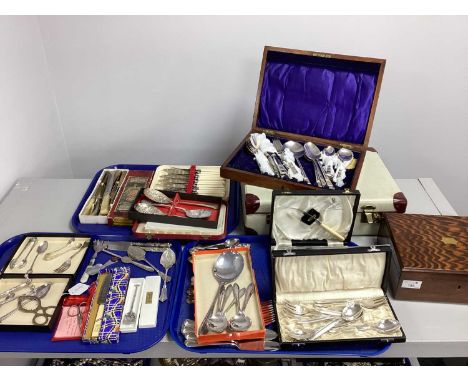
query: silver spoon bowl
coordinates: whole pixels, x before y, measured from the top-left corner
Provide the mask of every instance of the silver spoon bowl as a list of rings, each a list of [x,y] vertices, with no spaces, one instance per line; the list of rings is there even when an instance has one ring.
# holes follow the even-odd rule
[[[381,333],[389,333],[397,330],[401,328],[401,324],[398,320],[390,319],[384,319],[379,321],[375,327],[376,330]]]
[[[146,258],[146,252],[143,248],[130,245],[127,251],[128,256],[134,260],[137,261],[142,261],[146,263],[146,264],[154,269],[154,267]]]
[[[305,149],[304,148],[299,142],[293,141],[286,141],[283,146],[284,148],[288,148],[293,154],[296,160],[296,162],[300,169],[305,182],[308,184],[311,184],[300,161],[300,158],[304,156]]]
[[[168,215],[162,211],[155,205],[147,201],[141,201],[135,205],[135,211],[145,214],[150,214],[164,216]],[[180,207],[173,207],[184,212],[187,217],[197,219],[202,219],[210,217],[212,213],[211,211],[204,209],[198,209],[190,210]]]
[[[245,314],[245,310],[249,301],[249,300],[253,293],[253,284],[249,284],[249,286],[247,287],[242,308],[240,307],[239,290],[237,285],[237,289],[238,290],[234,289],[234,293],[238,304],[238,310],[236,314],[231,319],[229,323],[230,328],[234,331],[239,332],[246,331],[251,327],[252,323],[251,319]],[[236,288],[237,283],[234,287]]]
[[[228,283],[233,281],[239,276],[242,271],[244,267],[244,259],[240,253],[228,250],[222,253],[217,259],[214,265],[213,270],[213,275],[218,282],[223,283]]]

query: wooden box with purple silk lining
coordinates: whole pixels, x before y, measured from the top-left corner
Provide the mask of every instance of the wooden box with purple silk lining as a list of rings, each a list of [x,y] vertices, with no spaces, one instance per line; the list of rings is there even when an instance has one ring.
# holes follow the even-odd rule
[[[354,159],[346,171],[346,176],[342,186],[335,186],[336,189],[355,189],[357,184],[370,136],[385,66],[385,59],[361,57],[270,47],[265,47],[263,57],[251,130],[244,139],[223,164],[221,168],[221,176],[256,186],[274,189],[312,189],[323,188],[315,181],[314,163],[303,157],[299,160],[312,184],[262,174],[252,153],[248,151],[245,144],[251,133],[264,133],[270,141],[277,139],[283,144],[290,139],[304,144],[312,141],[321,151],[327,146],[332,146],[337,152],[341,147],[353,151]]]
[[[395,299],[447,302],[458,303],[468,303],[468,217],[456,216],[436,216],[412,214],[400,214],[384,213],[385,224],[381,225],[381,236],[391,239],[396,254],[392,259],[390,270],[392,288]]]

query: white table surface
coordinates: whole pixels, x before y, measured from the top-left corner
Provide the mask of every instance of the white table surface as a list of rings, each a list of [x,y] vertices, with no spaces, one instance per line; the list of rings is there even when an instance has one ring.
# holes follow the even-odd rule
[[[47,179],[25,178],[19,180],[0,204],[0,242],[18,234],[29,232],[72,232],[70,219],[90,182],[90,179]],[[468,305],[401,301],[390,299],[407,337],[407,342],[394,344],[380,357],[468,357]],[[431,178],[422,178],[420,179],[402,179],[396,181],[408,199],[408,213],[456,215],[456,213]],[[143,352],[129,355],[115,354],[101,354],[97,355],[81,354],[21,353],[0,353],[0,357],[5,358],[90,357],[142,357],[147,358],[232,357],[237,355],[229,354],[216,354],[210,355],[193,353],[182,350],[167,335],[160,343]],[[375,242],[374,237],[354,237],[353,241],[363,245]],[[265,357],[275,357],[274,353]]]

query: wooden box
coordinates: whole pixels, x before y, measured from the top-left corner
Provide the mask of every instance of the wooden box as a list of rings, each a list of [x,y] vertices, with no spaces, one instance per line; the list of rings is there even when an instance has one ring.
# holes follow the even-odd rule
[[[221,166],[221,176],[256,186],[275,189],[315,189],[320,188],[315,180],[314,164],[303,157],[299,160],[312,184],[261,174],[253,155],[247,149],[245,144],[251,133],[265,133],[270,140],[279,139],[281,143],[291,140],[302,143],[313,142],[321,150],[327,146],[333,146],[336,151],[343,147],[353,151],[354,159],[348,167],[343,186],[339,187],[335,185],[335,189],[355,189],[363,163],[371,132],[385,65],[385,59],[370,58],[269,47],[265,47],[262,62],[251,131]]]
[[[384,214],[385,223],[381,228],[381,236],[390,238],[393,244],[395,252],[391,266],[391,285],[395,299],[433,301],[459,303],[468,303],[468,217],[450,216],[433,216],[413,214],[389,214]]]

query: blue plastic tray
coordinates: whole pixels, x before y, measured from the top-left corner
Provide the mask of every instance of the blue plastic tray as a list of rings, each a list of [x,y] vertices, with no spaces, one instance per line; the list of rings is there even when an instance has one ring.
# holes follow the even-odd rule
[[[185,350],[202,354],[213,353],[252,354],[258,353],[265,354],[269,354],[273,357],[277,355],[325,355],[348,356],[356,356],[369,357],[378,355],[386,351],[390,346],[390,344],[360,342],[359,344],[349,342],[337,344],[320,344],[312,346],[299,348],[296,350],[287,349],[273,352],[269,351],[243,351],[230,347],[223,347],[217,346],[198,348],[189,348],[184,345],[184,338],[180,331],[182,323],[185,319],[194,319],[194,304],[186,304],[186,291],[190,284],[190,280],[193,275],[192,269],[188,260],[190,248],[198,244],[197,242],[191,242],[186,245],[182,253],[180,261],[179,284],[173,305],[173,310],[171,315],[170,334],[177,344]],[[271,289],[272,282],[271,278],[270,255],[269,251],[270,239],[268,236],[230,236],[233,237],[238,237],[242,243],[247,243],[251,245],[251,253],[254,271],[261,301],[272,300]],[[271,328],[276,330],[276,326],[272,324]]]
[[[128,226],[113,226],[105,224],[81,224],[79,218],[79,213],[82,209],[86,201],[92,192],[101,174],[104,169],[119,169],[140,170],[155,171],[158,165],[118,164],[106,167],[100,170],[96,173],[84,195],[72,217],[71,223],[73,228],[78,232],[87,234],[106,235],[117,235],[123,240],[128,240],[135,237],[132,232],[132,227]],[[240,218],[240,195],[241,195],[239,182],[231,181],[230,194],[228,210],[228,218],[227,233],[232,232],[238,226]]]
[[[158,343],[166,333],[169,328],[172,297],[165,302],[159,304],[157,326],[153,328],[140,329],[135,333],[129,333],[121,334],[119,344],[92,344],[84,343],[78,340],[51,342],[53,332],[17,331],[13,332],[5,331],[0,331],[0,352],[28,352],[51,353],[119,353],[128,354],[143,351]],[[30,234],[19,235],[11,238],[0,245],[0,269],[3,269],[24,236],[56,235],[73,236],[73,234],[51,233],[28,233]],[[176,256],[176,263],[167,273],[173,278],[168,284],[168,295],[173,297],[177,289],[178,271],[180,266],[181,244],[175,241],[170,241]],[[76,279],[79,280],[86,267],[93,252],[92,246],[87,252],[78,270]],[[124,264],[131,267],[131,277],[144,277],[155,274],[143,270],[129,264]],[[149,251],[146,258],[163,272],[163,268],[159,263],[159,254],[153,255]],[[115,236],[110,237],[91,235],[92,240],[98,238],[105,240],[119,241],[123,239]],[[102,263],[110,259],[111,256],[101,253],[97,256],[96,263]],[[89,278],[88,284],[95,280],[96,276]],[[122,262],[117,262],[111,267],[116,266],[122,266]],[[114,251],[118,254],[122,255],[126,252]]]

